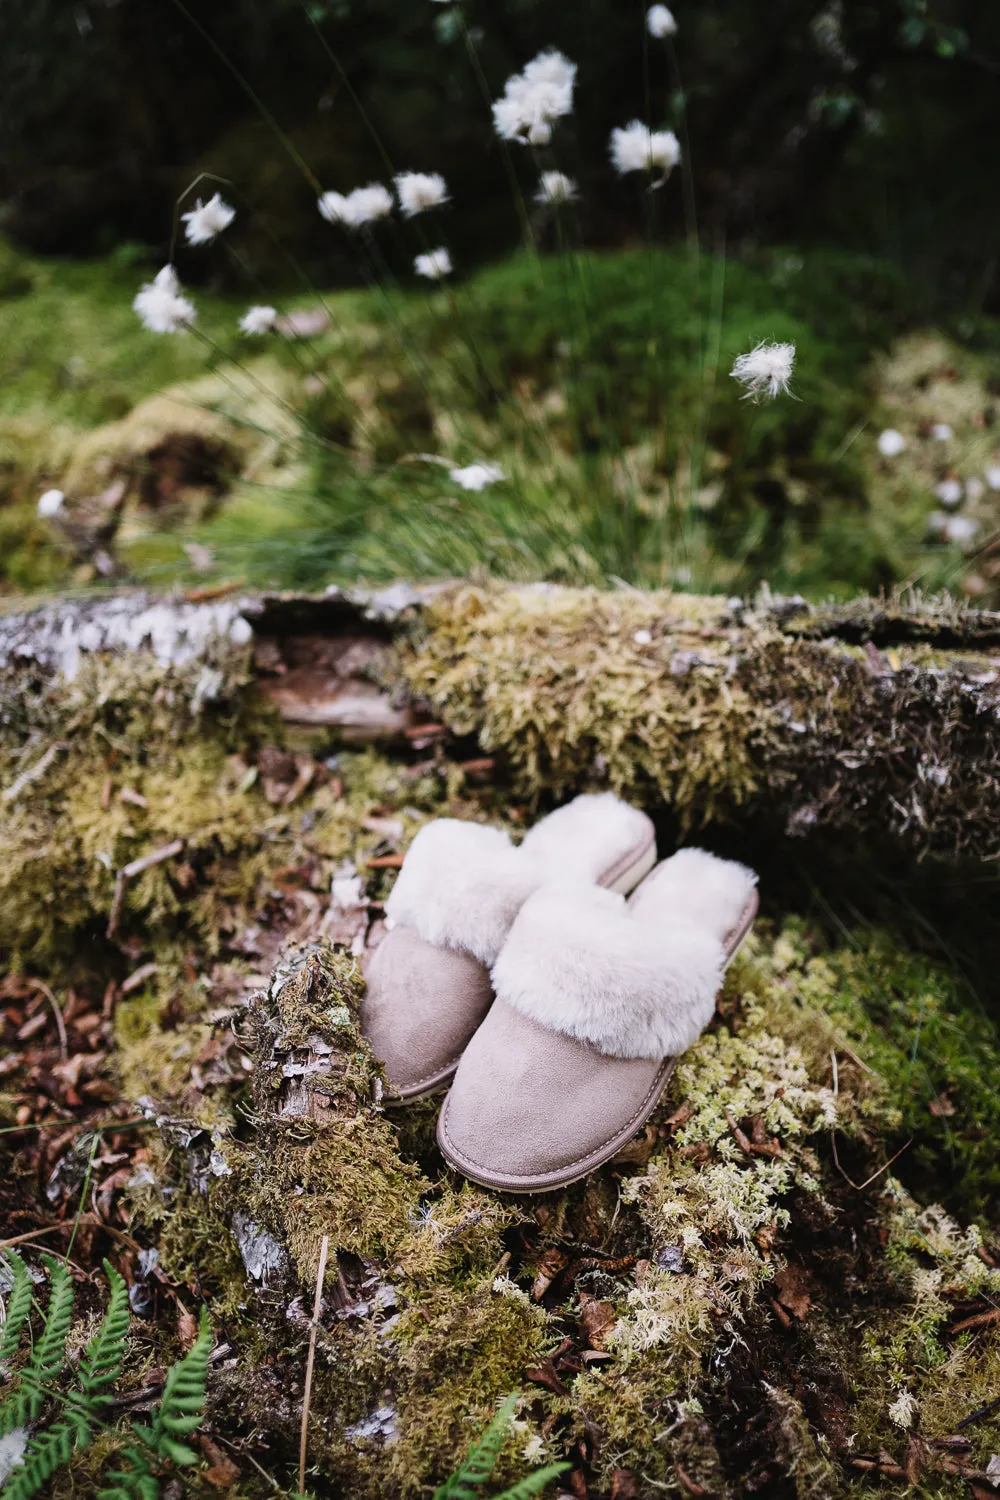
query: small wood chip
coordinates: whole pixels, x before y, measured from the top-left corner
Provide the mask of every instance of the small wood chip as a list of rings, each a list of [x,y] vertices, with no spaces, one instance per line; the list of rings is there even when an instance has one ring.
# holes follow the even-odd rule
[[[684,1491],[691,1496],[700,1497],[708,1496],[708,1492],[705,1488],[690,1477],[680,1464],[674,1466],[676,1476]]]
[[[366,867],[372,869],[388,868],[393,869],[402,867],[404,855],[396,853],[381,856],[374,857],[366,861]]]
[[[128,804],[143,809],[148,808],[148,800],[143,796],[132,788],[128,787],[123,787],[118,794],[120,802]]]
[[[986,1312],[965,1318],[947,1331],[949,1335],[955,1335],[962,1332],[981,1329],[1000,1323],[1000,1307]]]
[[[158,972],[159,965],[154,962],[149,962],[134,971],[121,985],[121,994],[125,996],[142,987],[148,979]]]

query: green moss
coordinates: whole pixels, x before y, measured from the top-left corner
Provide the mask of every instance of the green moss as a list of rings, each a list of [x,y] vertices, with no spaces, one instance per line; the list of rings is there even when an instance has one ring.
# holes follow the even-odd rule
[[[623,795],[660,795],[688,821],[700,821],[740,806],[757,787],[751,744],[767,734],[770,712],[729,679],[728,656],[709,643],[711,621],[720,617],[721,603],[669,595],[602,594],[595,591],[466,590],[449,593],[430,607],[426,636],[402,667],[413,690],[430,701],[458,734],[477,732],[484,748],[504,751],[523,789],[561,793],[589,784],[608,785]],[[638,630],[656,630],[655,644],[642,647],[633,640]],[[699,657],[699,671],[689,671],[692,653]],[[670,671],[674,661],[685,662],[684,671]]]
[[[877,934],[854,949],[841,949],[810,964],[803,985],[804,999],[821,993],[830,1020],[880,1077],[900,1112],[900,1144],[909,1139],[905,1168],[908,1180],[926,1199],[944,1195],[957,1212],[982,1219],[995,1218],[1000,1197],[1000,1165],[995,1144],[1000,1131],[1000,1105],[994,1083],[1000,1046],[997,1024],[973,990],[958,974],[901,948],[886,934]]]

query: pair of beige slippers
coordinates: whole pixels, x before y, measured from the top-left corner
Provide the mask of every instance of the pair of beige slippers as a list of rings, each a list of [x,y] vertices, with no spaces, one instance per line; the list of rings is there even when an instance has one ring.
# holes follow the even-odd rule
[[[390,930],[370,959],[362,1022],[394,1095],[403,1100],[418,1099],[451,1083],[438,1120],[438,1144],[447,1161],[468,1178],[492,1189],[533,1194],[564,1187],[613,1157],[646,1122],[665,1088],[678,1056],[694,1042],[711,1018],[726,966],[750,930],[757,910],[756,875],[741,865],[690,847],[657,864],[654,827],[644,814],[610,794],[581,796],[539,821],[516,847],[502,830],[446,819],[429,823],[415,837],[386,906]]]

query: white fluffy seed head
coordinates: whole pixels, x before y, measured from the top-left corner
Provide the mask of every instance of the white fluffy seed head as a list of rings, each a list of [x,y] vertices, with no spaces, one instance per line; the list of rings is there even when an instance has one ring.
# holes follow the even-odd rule
[[[240,320],[239,327],[244,334],[252,336],[259,336],[273,331],[277,318],[277,311],[274,307],[265,305],[254,305],[249,308]]]
[[[772,399],[780,393],[787,392],[793,369],[796,349],[794,344],[761,342],[752,350],[736,359],[730,374],[745,387],[745,397],[758,400],[766,395]]]
[[[228,227],[235,217],[235,210],[223,200],[218,192],[205,204],[198,200],[194,209],[182,215],[185,226],[185,235],[188,243],[193,246],[208,243]]]
[[[948,541],[960,547],[966,547],[971,545],[975,539],[980,529],[979,522],[972,517],[961,515],[947,516],[943,532]]]
[[[164,334],[179,332],[194,323],[197,315],[194,304],[180,294],[180,284],[172,265],[167,265],[160,270],[151,282],[144,285],[133,299],[133,308],[146,328],[155,333]]]
[[[430,280],[441,280],[452,273],[453,267],[449,251],[444,247],[439,247],[431,251],[417,255],[414,261],[414,267],[416,274]]]
[[[62,510],[65,504],[65,495],[61,490],[53,488],[46,491],[39,497],[37,504],[37,513],[40,517],[48,519],[58,515]]]
[[[449,471],[449,478],[463,489],[471,491],[481,491],[488,485],[503,480],[505,476],[504,471],[498,465],[480,462],[461,468],[454,468]]]
[[[325,192],[316,202],[321,216],[331,223],[338,223],[350,229],[359,229],[387,216],[392,212],[394,200],[385,185],[373,183],[353,190],[350,194],[345,195],[332,191]]]
[[[395,182],[398,198],[404,216],[411,217],[442,205],[448,201],[447,188],[444,177],[436,173],[405,172],[395,176]]]
[[[894,458],[900,455],[905,449],[907,445],[905,437],[895,429],[886,429],[878,437],[877,444],[879,453],[885,458]]]
[[[536,198],[539,202],[554,205],[564,204],[573,200],[577,194],[576,184],[570,177],[558,170],[542,172]]]
[[[930,436],[932,440],[945,442],[950,440],[953,436],[953,429],[949,423],[934,423],[930,430]]]
[[[959,478],[947,477],[935,486],[934,493],[942,504],[950,508],[958,506],[964,498],[964,486]]]
[[[572,112],[576,65],[557,50],[542,52],[526,65],[522,73],[513,75],[507,81],[503,96],[493,103],[494,128],[500,138],[536,145],[546,144],[551,138],[553,122]]]
[[[995,491],[1000,491],[1000,465],[991,465],[985,472],[985,481],[990,490]]]
[[[667,6],[660,4],[654,4],[647,12],[647,28],[650,35],[657,39],[665,39],[676,34],[678,29],[676,20]]]
[[[346,224],[348,220],[347,197],[340,193],[332,190],[323,193],[317,201],[318,212],[327,222]]]
[[[676,135],[671,131],[652,132],[642,121],[634,120],[627,126],[613,129],[610,141],[610,154],[615,169],[621,176],[636,171],[659,171],[664,179],[681,161],[681,148]]]

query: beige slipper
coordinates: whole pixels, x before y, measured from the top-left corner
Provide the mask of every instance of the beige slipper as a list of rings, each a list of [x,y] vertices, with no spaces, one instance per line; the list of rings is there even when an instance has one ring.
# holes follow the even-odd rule
[[[655,863],[655,830],[646,815],[609,794],[580,796],[535,824],[517,847],[502,830],[446,818],[429,823],[415,836],[385,909],[393,927],[373,953],[366,970],[367,994],[362,1006],[362,1023],[394,1094],[408,1100],[434,1091],[450,1079],[468,1042],[493,1003],[489,971],[523,905],[542,885],[587,882],[622,892],[630,891]]]
[[[571,885],[543,887],[524,904],[492,971],[496,1001],[465,1051],[439,1117],[437,1138],[450,1165],[480,1185],[511,1192],[538,1193],[566,1186],[612,1158],[648,1119],[666,1086],[678,1056],[696,1040],[712,1016],[725,968],[750,930],[757,910],[756,876],[744,866],[686,848],[656,867],[627,903],[611,892]]]

